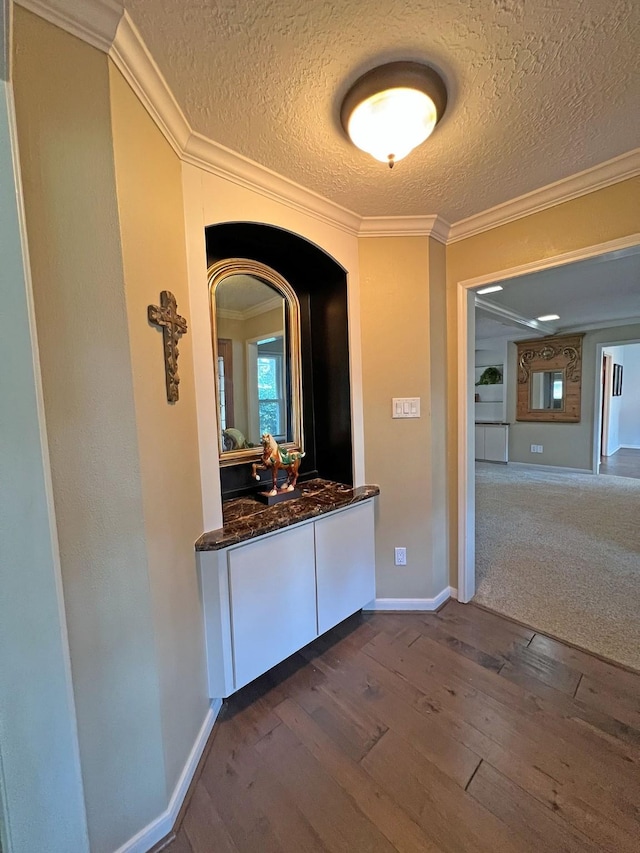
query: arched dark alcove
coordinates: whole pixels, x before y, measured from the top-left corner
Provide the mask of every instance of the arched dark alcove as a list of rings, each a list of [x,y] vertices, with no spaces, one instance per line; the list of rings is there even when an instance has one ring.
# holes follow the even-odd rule
[[[296,234],[273,226],[248,222],[232,222],[205,227],[208,266],[220,260],[235,257],[256,260],[273,268],[288,281],[298,296],[301,312],[302,379],[305,457],[301,470],[300,480],[320,477],[348,484],[353,484],[347,296],[346,270],[320,248]],[[226,499],[256,490],[256,483],[250,478],[250,466],[245,463],[221,468],[222,496]]]

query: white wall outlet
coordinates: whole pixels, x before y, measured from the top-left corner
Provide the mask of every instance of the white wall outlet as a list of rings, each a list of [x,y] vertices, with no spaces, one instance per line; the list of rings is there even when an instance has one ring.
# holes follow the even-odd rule
[[[407,563],[406,551],[406,547],[397,547],[394,549],[395,553],[395,566],[405,566]]]
[[[537,451],[537,445],[533,444],[531,444],[530,448],[530,452],[532,453],[536,453]]]
[[[543,453],[543,445],[539,445],[537,446],[538,450],[537,453]]]
[[[401,418],[405,419],[410,418],[420,418],[420,400],[419,396],[414,398],[392,398],[392,419]]]

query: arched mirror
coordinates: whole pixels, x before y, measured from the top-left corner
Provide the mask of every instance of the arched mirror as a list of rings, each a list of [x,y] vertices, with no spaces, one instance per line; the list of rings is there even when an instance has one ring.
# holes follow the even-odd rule
[[[228,259],[215,264],[208,270],[218,417],[218,439],[221,465],[229,465],[258,458],[261,453],[261,436],[268,432],[282,445],[288,448],[302,449],[303,438],[301,396],[301,372],[299,303],[295,293],[287,281],[274,270],[263,264],[245,259]]]

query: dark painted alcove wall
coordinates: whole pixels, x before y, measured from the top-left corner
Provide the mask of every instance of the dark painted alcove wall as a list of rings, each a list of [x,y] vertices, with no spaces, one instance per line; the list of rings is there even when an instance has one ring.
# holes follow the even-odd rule
[[[208,266],[219,260],[235,257],[256,260],[273,268],[290,283],[299,299],[301,312],[301,351],[305,458],[301,466],[300,481],[318,476],[347,484],[353,484],[346,272],[336,261],[319,248],[296,234],[268,225],[244,222],[235,222],[209,226],[205,229]],[[250,478],[250,465],[244,464],[221,468],[222,495],[224,499],[256,490],[257,483]]]

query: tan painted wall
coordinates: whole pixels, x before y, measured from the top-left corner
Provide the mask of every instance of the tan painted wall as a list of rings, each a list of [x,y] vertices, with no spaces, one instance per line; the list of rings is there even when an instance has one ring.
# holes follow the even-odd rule
[[[446,355],[447,351],[447,340],[446,303],[447,299],[446,268],[446,247],[435,239],[429,239],[430,348],[431,354],[430,389],[431,399],[431,516],[429,520],[432,528],[434,589],[436,594],[449,585],[449,508],[447,498],[449,487],[447,476],[447,457],[449,442],[447,431],[447,400],[448,396]]]
[[[457,283],[462,281],[544,259],[632,234],[639,230],[640,216],[640,178],[634,178],[597,191],[549,209],[447,246],[447,315],[449,475],[450,492],[449,499],[451,558],[451,581],[454,586],[457,579],[457,485],[459,449],[457,445]]]
[[[592,470],[595,420],[596,374],[600,377],[600,370],[596,357],[596,346],[602,343],[620,343],[640,340],[640,324],[626,325],[586,332],[583,342],[582,388],[581,401],[581,421],[575,424],[515,422],[516,406],[517,350],[514,344],[509,347],[509,363],[507,396],[508,406],[508,419],[511,423],[509,434],[509,461]],[[530,444],[542,444],[544,449],[542,454],[530,454]]]
[[[440,592],[433,571],[431,516],[431,454],[430,383],[431,373],[429,327],[430,309],[429,278],[429,242],[426,237],[362,238],[359,245],[360,262],[364,426],[365,432],[365,473],[367,481],[379,484],[381,488],[376,517],[376,565],[378,598],[429,598]],[[407,420],[391,418],[392,397],[421,396],[421,418]],[[394,546],[405,546],[407,550],[407,567],[394,566]]]
[[[167,807],[158,675],[148,571],[133,384],[111,138],[108,61],[105,55],[16,6],[15,11],[15,90],[28,232],[55,503],[79,733],[81,763],[92,853],[110,853]]]
[[[171,795],[209,707],[205,673],[203,623],[193,542],[203,531],[191,326],[187,277],[181,170],[180,161],[116,68],[110,65],[111,107],[117,192],[124,267],[125,288],[143,502],[146,546],[158,665],[167,793]],[[168,289],[176,296],[179,313],[187,319],[189,331],[179,343],[179,402],[167,403],[163,359],[162,333],[147,322],[147,305],[158,304],[161,289]]]

